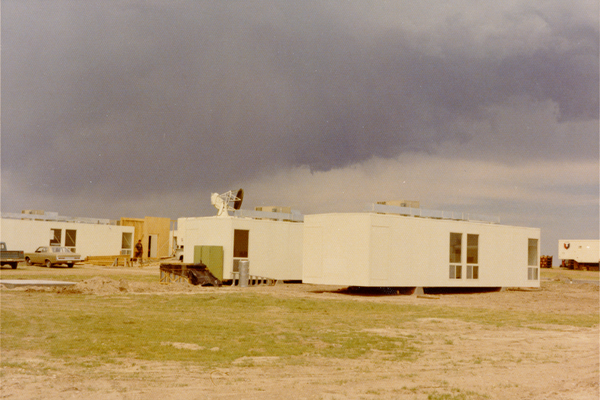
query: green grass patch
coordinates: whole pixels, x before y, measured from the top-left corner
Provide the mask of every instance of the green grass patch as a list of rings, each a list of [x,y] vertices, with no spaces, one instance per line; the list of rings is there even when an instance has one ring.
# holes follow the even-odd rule
[[[208,367],[225,366],[242,357],[279,357],[279,363],[292,364],[306,362],[308,356],[344,359],[376,356],[384,360],[415,360],[420,354],[420,338],[410,335],[382,335],[374,333],[373,329],[402,329],[405,323],[421,318],[446,318],[496,326],[526,326],[530,324],[557,324],[589,327],[598,324],[598,315],[575,315],[543,314],[464,308],[370,303],[365,302],[310,299],[280,299],[267,295],[230,293],[187,295],[136,295],[100,296],[29,292],[4,291],[2,295],[2,349],[40,352],[79,365],[92,367],[102,363],[113,363],[124,358],[160,361],[175,361],[200,363]]]
[[[599,271],[590,271],[570,270],[562,268],[541,268],[541,278],[554,279],[560,279],[585,280],[593,280],[597,281],[600,279],[600,275]]]

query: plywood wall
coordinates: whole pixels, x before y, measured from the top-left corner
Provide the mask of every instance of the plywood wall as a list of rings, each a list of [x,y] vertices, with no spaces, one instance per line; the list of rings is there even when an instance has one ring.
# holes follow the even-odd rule
[[[144,247],[144,254],[147,254],[148,246],[148,239],[149,235],[157,235],[158,240],[157,257],[165,257],[170,255],[172,251],[171,247],[170,232],[170,228],[171,220],[168,218],[146,216],[144,219],[136,218],[121,218],[121,225],[126,226],[133,226],[135,230],[134,244],[141,240]]]

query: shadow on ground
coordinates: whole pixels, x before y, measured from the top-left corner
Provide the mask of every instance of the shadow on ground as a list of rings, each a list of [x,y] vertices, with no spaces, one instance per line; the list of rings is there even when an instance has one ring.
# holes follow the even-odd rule
[[[341,289],[313,291],[313,293],[332,293],[348,295],[367,296],[396,296],[401,295],[408,296],[417,294],[417,288],[413,287],[349,287]],[[423,294],[428,295],[463,294],[475,294],[482,293],[497,292],[502,289],[498,287],[474,288],[440,287],[435,287],[431,288],[423,288]]]

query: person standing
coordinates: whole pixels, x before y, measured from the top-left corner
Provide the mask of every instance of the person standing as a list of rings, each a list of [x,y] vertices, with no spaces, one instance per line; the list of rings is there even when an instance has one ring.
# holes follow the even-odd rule
[[[137,261],[139,257],[141,263],[141,261],[143,253],[143,246],[141,240],[138,240],[137,244],[135,246],[135,252],[134,261]]]

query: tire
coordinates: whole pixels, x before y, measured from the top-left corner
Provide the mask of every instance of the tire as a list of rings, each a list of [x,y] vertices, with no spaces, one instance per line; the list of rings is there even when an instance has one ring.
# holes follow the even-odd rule
[[[26,256],[26,261],[27,265],[32,266],[30,265],[34,265],[33,264],[28,256],[27,258]]]
[[[67,267],[69,268],[73,268],[73,265],[75,264],[71,263],[67,263]]]
[[[17,267],[18,263],[12,263],[11,266],[12,269],[17,269]]]
[[[51,261],[47,260],[45,261],[45,265],[47,268],[51,268],[52,266],[52,265]]]

